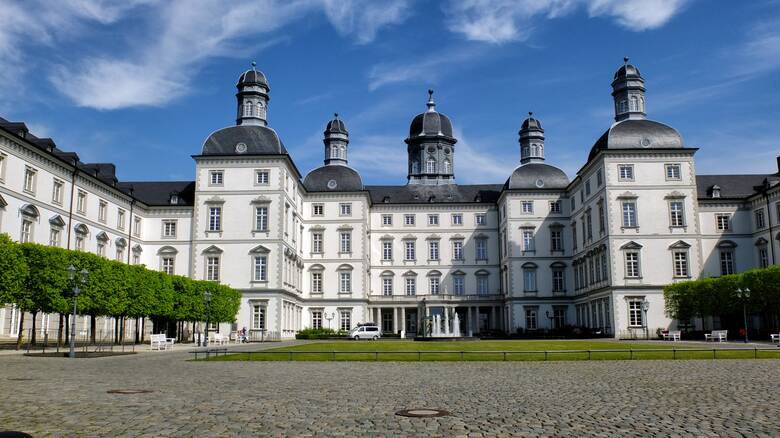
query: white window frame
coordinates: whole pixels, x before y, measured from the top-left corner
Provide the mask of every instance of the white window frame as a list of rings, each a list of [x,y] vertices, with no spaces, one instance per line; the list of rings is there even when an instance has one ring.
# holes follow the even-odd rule
[[[521,202],[521,214],[533,214],[534,212],[534,205],[533,201],[525,200]]]
[[[440,276],[436,275],[434,275],[429,277],[429,295],[439,295],[441,291],[440,285],[441,281],[441,280]]]
[[[523,291],[527,293],[530,292],[538,292],[538,287],[537,268],[523,268]]]
[[[454,226],[462,226],[463,224],[463,215],[460,213],[453,213],[451,216],[451,224]]]
[[[176,238],[177,234],[177,221],[175,220],[167,219],[162,221],[162,238]]]
[[[37,170],[29,166],[25,166],[25,170],[23,184],[23,191],[30,194],[35,195],[37,183]]]
[[[253,258],[253,281],[258,282],[264,282],[268,281],[268,255],[254,255]]]
[[[461,274],[453,275],[453,294],[459,296],[465,295],[465,276]]]
[[[325,216],[324,215],[324,204],[320,203],[315,203],[317,204],[312,204],[312,216],[317,217]]]
[[[224,186],[224,170],[210,170],[209,173],[208,186]]]
[[[640,251],[636,250],[624,250],[624,257],[625,277],[634,279],[641,278],[642,274],[641,267],[641,255]]]
[[[665,179],[668,181],[680,181],[682,178],[682,168],[681,164],[677,163],[670,163],[665,165]]]
[[[730,275],[736,273],[735,252],[733,248],[720,248],[719,251],[719,263],[720,267],[721,275]]]
[[[405,295],[408,296],[416,296],[416,277],[412,276],[406,276],[405,279],[404,283],[405,289],[404,287]]]
[[[59,247],[61,244],[62,229],[53,227],[50,229],[49,242],[49,246],[55,247]]]
[[[339,239],[339,248],[341,254],[348,254],[352,253],[352,241],[351,239],[352,235],[351,231],[341,231]]]
[[[475,214],[475,224],[478,226],[483,226],[487,225],[486,214],[482,213],[479,213]]]
[[[489,275],[476,275],[477,289],[477,294],[481,296],[489,295],[490,290],[489,289]]]
[[[682,228],[686,226],[685,215],[685,208],[684,201],[681,199],[670,200],[668,204],[669,212],[670,227],[678,228]]]
[[[310,273],[311,283],[311,294],[323,294],[323,271],[314,271]]]
[[[440,248],[439,241],[437,240],[430,240],[429,242],[428,240],[429,256],[429,261],[439,261],[440,259]]]
[[[431,226],[439,226],[439,215],[437,214],[429,214],[428,217],[428,225]]]
[[[385,261],[392,261],[393,257],[393,242],[389,240],[383,240],[382,243],[382,260]]]
[[[346,217],[352,216],[352,204],[350,203],[340,203],[339,206],[339,216]]]
[[[716,230],[722,232],[731,230],[732,215],[729,213],[715,213]],[[725,227],[722,227],[722,220],[725,220]]]
[[[408,240],[404,242],[404,261],[416,261],[416,242],[413,240]]]
[[[222,231],[222,207],[220,206],[210,205],[212,206],[208,206],[208,226],[207,231],[212,232],[217,232]]]
[[[560,199],[555,201],[550,201],[550,213],[553,214],[561,214],[562,210],[561,207],[561,203]]]
[[[54,177],[52,189],[52,203],[58,205],[62,205],[63,199],[64,185],[64,181]]]
[[[464,261],[463,242],[462,240],[453,240],[453,260],[460,261]]]
[[[383,276],[382,279],[382,295],[385,296],[392,296],[393,294],[393,277],[391,276]]]
[[[416,221],[415,216],[414,214],[405,214],[404,217],[404,225],[407,226],[414,226]]]
[[[673,276],[676,278],[690,278],[690,268],[689,251],[686,249],[676,249],[672,251],[673,269]]]
[[[632,200],[621,201],[621,206],[622,228],[638,228],[638,213],[637,204],[636,200]],[[627,207],[631,206],[631,208],[627,212]]]
[[[205,264],[206,272],[205,279],[208,281],[213,281],[220,282],[221,259],[219,255],[207,255],[205,259]]]
[[[20,243],[34,242],[34,219],[27,217],[22,217],[20,229]]]
[[[117,227],[120,231],[125,229],[125,210],[120,208],[118,208],[117,213]]]
[[[324,249],[324,233],[320,231],[312,232],[312,253],[317,254],[322,254]]]
[[[341,270],[339,273],[339,294],[352,294],[352,284],[351,271],[345,270]]]
[[[393,218],[392,214],[383,214],[382,217],[382,226],[392,226],[393,224]]]
[[[484,238],[479,238],[475,240],[475,259],[478,261],[488,261],[488,239]]]
[[[175,257],[172,255],[163,255],[160,260],[161,266],[161,271],[172,276],[175,272]]]
[[[255,172],[255,186],[266,186],[270,185],[270,171],[266,169],[256,169]]]
[[[255,231],[261,232],[265,232],[269,231],[269,206],[254,206],[254,221]]]
[[[634,164],[618,164],[618,180],[624,182],[631,182],[635,181]]]
[[[642,306],[643,306],[644,298],[632,298],[627,301],[628,313],[628,326],[632,328],[639,328],[644,327],[644,316]]]
[[[87,192],[83,190],[77,190],[77,195],[76,212],[80,214],[85,215],[87,211]]]

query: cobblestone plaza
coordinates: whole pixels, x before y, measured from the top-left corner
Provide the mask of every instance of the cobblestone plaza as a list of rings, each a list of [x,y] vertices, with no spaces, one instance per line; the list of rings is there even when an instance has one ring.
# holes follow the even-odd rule
[[[779,360],[616,361],[503,363],[499,362],[469,363],[445,362],[414,363],[298,362],[191,362],[183,350],[176,352],[145,353],[129,356],[89,359],[30,358],[17,355],[0,356],[4,394],[0,403],[0,429],[19,430],[38,436],[408,436],[780,436],[780,394],[775,385]],[[399,409],[432,408],[448,410],[451,415],[437,418],[407,418],[394,415]],[[106,393],[114,389],[141,389],[153,392],[129,395]]]

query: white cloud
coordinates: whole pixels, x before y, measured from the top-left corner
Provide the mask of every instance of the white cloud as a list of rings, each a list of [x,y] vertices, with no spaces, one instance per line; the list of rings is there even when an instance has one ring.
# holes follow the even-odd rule
[[[487,145],[473,145],[460,130],[454,129],[453,133],[458,140],[455,149],[455,175],[457,182],[463,184],[496,183],[496,181],[503,182],[510,177],[513,171],[519,164],[519,151],[517,151],[516,160],[507,159],[505,151],[500,154],[491,154]],[[478,169],[478,171],[470,171],[470,169]]]
[[[409,0],[390,0],[384,1],[362,0],[323,0],[325,13],[331,23],[341,35],[355,35],[358,43],[363,44],[370,43],[375,39],[377,31],[383,27],[403,22],[409,14]]]
[[[402,139],[395,135],[369,135],[365,136],[353,136],[350,141],[349,162],[351,166],[359,170],[364,180],[378,180],[386,178],[391,178],[395,179],[402,178],[407,174],[407,167],[408,159],[405,146]]]
[[[411,61],[407,58],[395,63],[381,63],[373,66],[368,73],[369,89],[373,91],[383,86],[395,83],[406,82],[414,80],[423,80],[429,83],[436,80],[439,73],[452,71],[451,67],[458,65],[466,66],[473,65],[474,58],[485,52],[478,53],[474,48],[462,47],[452,50],[446,50],[436,55],[430,55],[417,60]]]
[[[530,36],[538,17],[555,18],[574,12],[579,6],[585,6],[591,17],[606,16],[614,18],[618,24],[630,30],[639,31],[660,27],[680,11],[688,0],[453,0],[444,8],[449,30],[463,35],[469,40],[498,44],[513,41],[525,41]]]

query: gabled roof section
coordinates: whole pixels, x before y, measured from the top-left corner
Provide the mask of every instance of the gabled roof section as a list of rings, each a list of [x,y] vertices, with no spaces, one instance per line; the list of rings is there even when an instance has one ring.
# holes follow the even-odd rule
[[[117,185],[124,193],[131,194],[132,188],[132,196],[149,206],[192,206],[194,203],[195,181],[137,181],[135,182],[121,182]],[[172,194],[176,194],[177,200],[176,204],[171,204],[171,198]]]
[[[420,185],[391,186],[364,186],[369,191],[371,202],[375,204],[435,204],[458,203],[472,203],[495,204],[499,198],[502,188],[501,184],[467,185],[447,184],[434,186]]]
[[[697,193],[698,199],[712,199],[716,200],[720,198],[733,199],[743,199],[755,195],[763,186],[765,180],[771,183],[775,183],[780,182],[780,177],[776,174],[751,174],[747,175],[696,175]],[[720,193],[720,197],[713,197],[711,190],[713,186],[718,186]]]

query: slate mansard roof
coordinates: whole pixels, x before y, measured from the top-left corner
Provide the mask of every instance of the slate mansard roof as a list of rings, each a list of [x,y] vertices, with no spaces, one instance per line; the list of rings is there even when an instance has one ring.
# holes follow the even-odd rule
[[[238,154],[251,155],[270,155],[289,154],[274,130],[265,126],[247,125],[238,125],[221,129],[216,131],[209,136],[203,144],[202,155],[234,155]]]
[[[720,198],[731,199],[743,199],[748,198],[758,193],[762,190],[765,180],[772,186],[780,182],[780,174],[751,174],[747,175],[696,175],[697,193],[698,199],[711,199],[716,200]],[[712,190],[713,186],[717,186],[720,191],[720,197],[712,197]]]
[[[129,194],[132,187],[132,196],[149,206],[168,206],[172,205],[181,206],[194,206],[195,181],[137,181],[135,182],[119,182],[118,187],[124,192]],[[175,194],[178,198],[178,202],[174,204],[171,203],[171,196]]]
[[[312,192],[339,192],[362,191],[364,187],[359,173],[355,170],[345,165],[325,165],[311,171],[305,178],[303,183],[307,191]]]
[[[482,203],[495,204],[498,200],[502,189],[501,185],[490,184],[480,185],[465,185],[448,184],[435,186],[417,185],[389,186],[366,186],[370,196],[371,204],[389,203],[393,204],[464,203]]]
[[[613,124],[594,144],[589,154],[588,161],[594,158],[600,150],[615,149],[665,149],[684,148],[683,140],[678,131],[662,123],[643,119],[628,119]]]
[[[543,163],[527,163],[516,168],[505,184],[503,189],[554,189],[565,190],[569,184],[569,180],[566,174],[559,168]]]

